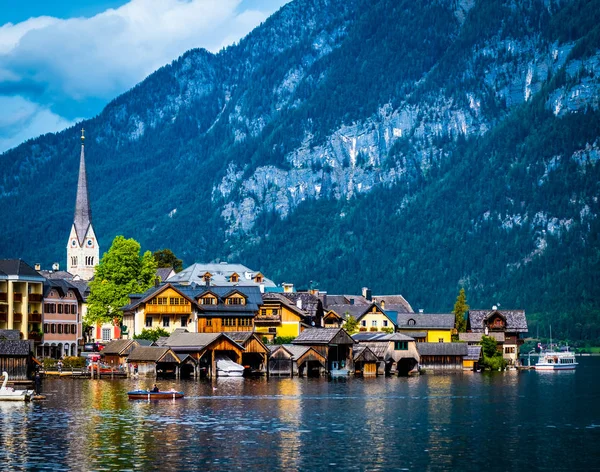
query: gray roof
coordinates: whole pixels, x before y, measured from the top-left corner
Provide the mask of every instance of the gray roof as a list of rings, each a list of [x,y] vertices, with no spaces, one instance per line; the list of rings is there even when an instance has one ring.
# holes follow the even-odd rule
[[[464,360],[472,360],[476,361],[480,359],[481,356],[482,346],[478,345],[471,345],[473,346],[468,346],[468,353]]]
[[[20,278],[43,282],[43,276],[21,259],[0,259],[0,279],[6,279],[10,276],[17,276]]]
[[[355,349],[362,346],[366,346],[376,355],[378,359],[383,360],[387,360],[387,358],[391,356],[388,355],[388,343],[378,342],[374,342],[360,341],[359,345],[354,348]]]
[[[320,297],[325,306],[325,300],[327,305],[323,309],[329,310],[331,305],[369,305],[373,302],[360,295],[331,295],[322,293]]]
[[[527,332],[528,330],[527,322],[524,310],[469,310],[469,323],[470,327],[473,332],[483,332],[485,328],[485,321],[494,314],[499,313],[506,321],[506,326],[505,331],[510,332]]]
[[[298,359],[304,355],[311,348],[310,346],[306,346],[290,344],[284,344],[286,345],[282,345],[285,349],[289,351],[294,359]]]
[[[308,314],[309,316],[314,317],[318,316],[319,307],[322,306],[321,302],[318,296],[312,294],[308,292],[295,292],[291,293],[287,292],[279,294],[286,298],[294,305]],[[297,305],[300,304],[300,307]]]
[[[147,347],[155,345],[153,344],[155,343],[151,340],[141,339],[136,339],[135,341],[137,342],[139,346]]]
[[[203,277],[207,272],[211,274],[211,284],[223,286],[239,286],[258,285],[253,279],[260,272],[263,276],[263,280],[262,284],[266,287],[276,287],[276,285],[272,280],[265,278],[263,272],[252,270],[241,264],[219,263],[195,263],[169,278],[169,282],[193,283],[204,284]],[[230,282],[230,276],[235,273],[239,276],[239,282]]]
[[[15,329],[0,329],[0,339],[13,340],[20,340],[20,331]]]
[[[399,331],[400,334],[402,334],[406,335],[415,339],[420,338],[426,338],[427,336],[427,332],[425,331],[421,331],[406,330],[402,331]]]
[[[84,246],[84,239],[91,224],[92,218],[91,205],[90,207],[84,153],[84,146],[82,141],[79,171],[74,220],[74,225],[80,246]]]
[[[177,352],[188,351],[196,351],[201,350],[212,343],[219,338],[223,336],[230,340],[233,344],[237,345],[242,350],[244,350],[243,346],[238,344],[225,333],[200,333],[178,332],[172,334],[165,342],[164,346],[168,346]]]
[[[385,302],[385,310],[392,310],[400,312],[407,312],[411,313],[414,311],[411,306],[405,298],[401,295],[373,295],[372,300],[378,303]]]
[[[78,300],[82,302],[83,298],[79,288],[74,285],[69,281],[64,279],[47,279],[44,283],[44,297],[47,297],[50,291],[53,289],[57,290],[61,297],[65,296],[69,290],[72,290]]]
[[[262,298],[263,302],[267,302],[271,300],[274,300],[284,305],[289,309],[304,318],[305,318],[311,315],[307,311],[303,309],[298,307],[290,298],[286,297],[284,293],[269,292],[262,294]]]
[[[376,354],[367,346],[362,345],[362,346],[358,345],[353,350],[353,360],[356,361],[371,362],[375,362],[379,360],[379,356]]]
[[[329,344],[336,340],[337,337],[338,344],[353,344],[353,339],[341,328],[309,328],[300,333],[301,334],[292,341],[293,344]],[[349,338],[350,342],[347,342]],[[343,341],[345,342],[338,342]]]
[[[25,340],[10,340],[0,339],[0,356],[14,357],[19,357],[28,356],[30,352],[30,346],[29,341]]]
[[[404,334],[400,333],[367,332],[360,332],[352,335],[353,339],[360,342],[361,344],[364,342],[372,342],[387,343],[393,341],[414,341],[414,338]]]
[[[481,342],[481,339],[485,332],[479,332],[477,333],[459,333],[459,341],[464,342]],[[492,337],[498,342],[505,342],[505,336],[504,332],[489,332],[488,336]]]
[[[157,268],[156,270],[156,274],[160,279],[161,283],[167,280],[174,270],[173,267],[168,267],[166,268]]]
[[[465,343],[416,343],[417,350],[421,356],[440,356],[444,355],[449,356],[466,356],[468,353],[468,345]]]
[[[138,346],[137,340],[127,339],[117,339],[119,340],[114,340],[108,343],[105,348],[100,353],[104,355],[109,354],[113,354],[122,355],[128,349],[134,346]]]
[[[39,271],[38,271],[44,278],[49,279],[60,279],[67,280],[71,281],[74,277],[74,275],[66,271],[62,270],[41,270]]]
[[[160,360],[164,355],[170,351],[170,348],[166,347],[150,346],[138,346],[132,350],[128,357],[128,362],[156,362]]]
[[[432,314],[398,313],[397,318],[397,325],[399,329],[421,329],[425,328],[434,329],[450,329],[454,328],[455,320],[455,316],[453,313],[445,314]],[[414,324],[408,322],[414,319]]]

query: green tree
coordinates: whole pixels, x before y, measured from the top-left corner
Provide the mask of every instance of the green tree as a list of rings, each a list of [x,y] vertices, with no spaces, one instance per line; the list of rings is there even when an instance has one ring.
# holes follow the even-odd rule
[[[466,296],[464,288],[461,288],[457,297],[454,307],[453,311],[455,315],[455,326],[456,330],[460,333],[466,332],[467,322],[466,318],[466,314],[470,307],[467,303]]]
[[[168,337],[169,333],[161,327],[157,327],[152,329],[146,329],[145,327],[139,335],[134,335],[133,339],[138,339],[149,340],[155,342],[161,337]]]
[[[168,268],[172,267],[176,272],[180,272],[183,268],[183,261],[175,256],[175,255],[170,249],[166,248],[164,249],[158,250],[153,253],[154,258],[157,263],[157,268]]]
[[[128,294],[144,292],[153,285],[156,272],[156,262],[149,250],[140,257],[140,244],[133,239],[126,239],[122,236],[116,236],[110,248],[103,256],[95,270],[94,279],[89,283],[90,293],[88,300],[88,310],[86,316],[85,323],[92,325],[97,323],[110,322],[119,323],[123,320],[121,308],[129,302]]]
[[[492,337],[483,335],[482,338],[482,350],[483,356],[482,367],[492,370],[504,370],[507,364],[506,360],[503,358],[502,353],[497,350],[497,344],[496,340]]]
[[[347,315],[347,317],[343,327],[347,333],[351,335],[357,332],[358,330],[358,321],[351,315]]]

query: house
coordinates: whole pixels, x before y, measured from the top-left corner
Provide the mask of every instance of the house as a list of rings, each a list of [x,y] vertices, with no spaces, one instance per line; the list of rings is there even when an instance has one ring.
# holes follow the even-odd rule
[[[185,355],[180,358],[173,350],[167,347],[149,346],[136,346],[129,354],[126,360],[130,376],[134,373],[137,366],[137,375],[149,377],[173,377],[178,378],[192,374],[195,370],[196,361],[188,355]],[[184,370],[180,367],[185,364],[189,364],[192,368]],[[184,371],[182,376],[182,369]]]
[[[136,340],[128,339],[121,339],[119,340],[114,340],[108,343],[105,348],[101,351],[101,355],[105,364],[116,367],[126,366],[127,358],[134,349],[141,346]]]
[[[433,343],[437,342],[442,343],[447,343],[451,342],[451,336],[454,329],[455,317],[454,313],[446,314],[397,313],[397,331],[414,338],[419,342],[424,342]]]
[[[294,303],[282,293],[273,293],[271,292],[262,294],[262,301],[257,314],[254,320],[255,331],[269,340],[272,340],[276,337],[297,337],[304,328],[311,327],[311,315],[301,308],[301,303],[298,304]]]
[[[383,375],[393,374],[402,375],[407,375],[412,371],[417,368],[420,358],[415,341],[412,337],[399,333],[360,332],[352,335],[354,340],[358,342],[358,346],[363,346],[368,347],[378,357],[378,374]]]
[[[360,345],[355,347],[353,351],[354,355],[353,362],[354,360],[354,371],[355,375],[362,375],[363,377],[376,376],[378,372],[378,358],[369,347]]]
[[[241,358],[241,364],[253,374],[268,374],[268,362],[270,354],[270,350],[263,342],[260,335],[256,332],[244,331],[232,331],[226,333],[228,337],[244,348]]]
[[[27,340],[31,338],[35,345],[41,343],[43,289],[44,278],[33,268],[20,259],[0,259],[0,329],[11,330],[15,329],[19,331],[21,339]]]
[[[241,264],[232,264],[225,262],[219,263],[196,263],[186,268],[168,279],[169,282],[185,285],[197,284],[202,285],[210,285],[236,287],[253,286],[258,287],[261,292],[265,292],[266,287],[276,288],[276,284],[271,280],[267,278],[259,271],[252,270]]]
[[[297,376],[301,377],[305,376],[312,377],[319,376],[327,372],[327,362],[325,356],[312,347],[305,345],[284,344],[282,345],[270,345],[269,372],[269,376]]]
[[[463,370],[463,358],[468,356],[468,346],[464,343],[442,342],[422,342],[416,344],[420,359],[420,366],[422,369],[441,370],[447,371],[450,370]]]
[[[226,335],[226,333],[195,333],[178,330],[166,339],[161,341],[160,345],[164,347],[169,347],[178,355],[185,354],[189,355],[197,361],[198,376],[206,376],[210,377],[217,376],[216,361],[217,356],[225,356],[239,364],[242,360],[242,354],[245,349]]]
[[[503,356],[510,365],[516,365],[519,357],[519,348],[524,342],[522,338],[524,334],[528,332],[527,322],[524,310],[500,310],[495,306],[490,310],[469,310],[467,322],[467,332],[480,334],[491,335],[504,334],[504,342],[498,345],[502,350]]]
[[[338,314],[335,310],[331,309],[324,314],[323,320],[323,327],[328,328],[341,328],[345,321],[343,317]]]
[[[326,359],[326,368],[327,372],[339,369],[346,368],[352,371],[353,367],[353,349],[355,342],[343,328],[335,328],[331,329],[325,328],[310,328],[305,330],[296,338],[292,342],[293,345],[311,346]]]
[[[43,310],[43,341],[36,349],[38,357],[47,357],[58,359],[64,356],[77,356],[83,343],[81,308],[83,300],[78,288],[65,279],[53,278],[45,280],[44,287]]]
[[[156,276],[159,280],[161,282],[165,282],[171,277],[175,275],[176,273],[173,267],[167,267],[165,268],[157,268],[156,271]]]
[[[286,286],[292,284],[282,284],[284,287],[284,292],[281,294],[301,310],[307,314],[306,324],[315,327],[322,327],[324,311],[321,299],[319,298],[317,290],[305,291],[300,291],[296,292],[292,290],[285,290]]]
[[[467,345],[467,349],[468,353],[463,359],[463,370],[470,370],[477,371],[479,367],[479,362],[482,356],[482,347],[479,345]]]
[[[10,380],[29,380],[33,365],[30,346],[30,342],[21,338],[22,333],[18,330],[10,330],[0,329],[0,373],[7,372]]]

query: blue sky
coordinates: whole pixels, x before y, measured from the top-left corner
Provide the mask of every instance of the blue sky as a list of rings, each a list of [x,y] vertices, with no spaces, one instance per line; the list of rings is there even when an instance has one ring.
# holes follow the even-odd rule
[[[28,139],[47,132],[55,132],[100,112],[106,103],[132,87],[158,68],[176,58],[188,49],[202,47],[214,52],[239,40],[289,0],[82,0],[78,2],[61,0],[0,0],[0,153]]]

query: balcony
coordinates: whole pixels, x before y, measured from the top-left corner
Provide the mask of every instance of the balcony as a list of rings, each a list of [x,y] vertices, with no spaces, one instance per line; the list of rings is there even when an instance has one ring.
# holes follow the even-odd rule
[[[21,313],[14,313],[13,320],[15,323],[19,322],[19,323],[21,322],[23,317]]]
[[[13,297],[13,301],[18,303],[23,301],[23,297],[22,293],[14,293]]]
[[[43,295],[41,294],[30,293],[28,299],[29,297],[29,302],[42,302],[43,300]]]
[[[261,326],[276,325],[281,323],[281,316],[279,315],[266,315],[262,316],[256,316],[254,319],[254,324],[257,325]]]
[[[0,303],[7,303],[8,297],[7,293],[0,293]]]
[[[28,338],[29,340],[33,340],[35,342],[41,342],[43,337],[43,336],[41,333],[37,332],[31,332],[29,333],[28,334]]]
[[[38,322],[38,323],[42,321],[42,315],[38,313],[31,313],[30,312],[28,321],[33,323],[34,322]]]
[[[2,312],[1,314],[0,312],[0,322],[7,322],[8,318],[8,314],[6,312]]]
[[[191,307],[188,305],[146,305],[145,310],[146,314],[191,314]]]

